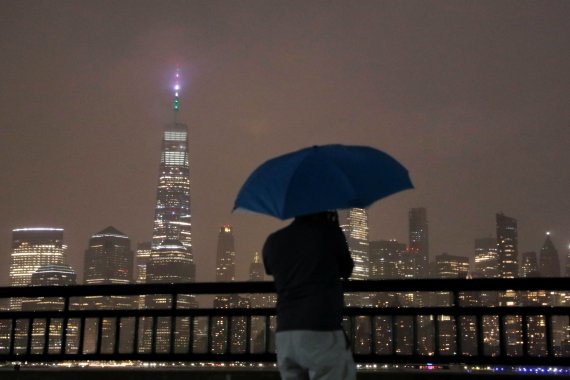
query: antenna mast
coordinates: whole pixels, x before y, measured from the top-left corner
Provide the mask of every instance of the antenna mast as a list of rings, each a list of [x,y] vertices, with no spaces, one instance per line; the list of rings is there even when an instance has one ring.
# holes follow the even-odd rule
[[[177,117],[179,109],[179,101],[180,81],[180,71],[179,67],[177,67],[175,77],[175,83],[173,88],[174,90],[174,99],[173,104],[174,118],[175,124],[177,121]]]

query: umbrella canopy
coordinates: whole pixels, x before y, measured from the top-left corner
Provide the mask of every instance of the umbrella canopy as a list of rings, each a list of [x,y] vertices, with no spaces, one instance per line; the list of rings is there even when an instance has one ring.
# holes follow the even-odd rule
[[[365,208],[377,200],[403,190],[413,188],[407,170],[391,156],[374,148],[362,146],[330,145],[310,147],[270,159],[257,168],[249,177],[240,190],[235,202],[234,210],[247,210],[273,216],[283,220],[293,217],[324,211],[357,207]]]

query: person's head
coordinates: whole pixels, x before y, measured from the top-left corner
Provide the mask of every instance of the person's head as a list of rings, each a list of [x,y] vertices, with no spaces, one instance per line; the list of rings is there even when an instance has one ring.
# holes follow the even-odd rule
[[[322,212],[309,214],[296,217],[296,219],[306,221],[326,223],[333,223],[338,225],[338,213],[335,211],[326,211]]]

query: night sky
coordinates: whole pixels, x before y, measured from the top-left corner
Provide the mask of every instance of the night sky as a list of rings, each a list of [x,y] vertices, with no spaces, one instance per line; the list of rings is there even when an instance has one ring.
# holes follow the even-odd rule
[[[249,262],[269,232],[285,224],[266,216],[231,212],[237,191],[250,172],[267,158],[311,145],[333,143],[371,145],[392,155],[408,168],[416,188],[379,201],[369,209],[370,239],[394,238],[407,243],[407,209],[420,206],[428,209],[432,257],[443,252],[472,256],[474,239],[494,235],[496,211],[519,219],[519,251],[539,251],[548,230],[561,256],[566,256],[570,239],[570,1],[179,1],[36,1],[2,0],[0,8],[0,285],[7,285],[12,228],[39,226],[64,227],[70,263],[82,278],[83,255],[90,236],[111,225],[128,235],[133,244],[151,239],[163,126],[171,121],[172,79],[179,64],[183,80],[180,119],[189,126],[194,250],[198,281],[214,280],[216,243],[219,226],[228,223],[234,227],[240,281],[246,279]]]

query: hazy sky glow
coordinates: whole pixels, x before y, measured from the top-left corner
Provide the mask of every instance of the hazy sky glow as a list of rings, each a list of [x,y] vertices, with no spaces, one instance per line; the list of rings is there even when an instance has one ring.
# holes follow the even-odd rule
[[[265,216],[230,212],[239,187],[256,165],[273,156],[314,144],[338,143],[371,145],[391,154],[408,168],[416,188],[380,201],[370,208],[370,234],[373,239],[394,238],[407,243],[407,212],[410,207],[427,206],[431,237],[431,253],[472,254],[474,238],[495,235],[494,214],[500,211],[519,220],[520,251],[539,250],[548,230],[559,252],[565,257],[570,241],[570,49],[570,1],[167,1],[3,1],[0,7],[0,249],[3,266],[0,283],[7,285],[11,228],[39,226],[64,227],[70,263],[82,278],[83,255],[90,236],[111,225],[128,235],[135,243],[151,239],[162,129],[172,118],[172,91],[176,66],[181,66],[180,120],[189,125],[194,246],[199,281],[213,280],[217,233],[221,224],[233,224],[239,265],[238,279],[246,279],[247,267],[255,251],[260,249],[267,234],[284,223]]]

